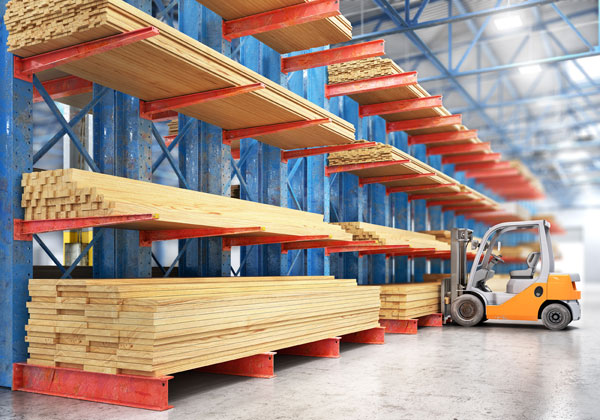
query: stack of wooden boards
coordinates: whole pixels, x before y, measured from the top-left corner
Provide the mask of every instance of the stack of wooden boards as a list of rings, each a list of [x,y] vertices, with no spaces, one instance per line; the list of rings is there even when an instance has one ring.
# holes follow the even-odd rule
[[[345,42],[352,39],[352,25],[344,16],[338,15],[332,17],[320,19],[302,24],[287,26],[280,29],[260,33],[253,36],[281,54],[310,49],[316,47]],[[213,11],[228,21],[242,18],[310,2],[312,0],[229,0],[225,1],[219,0],[196,0],[200,3]]]
[[[330,84],[343,83],[402,73],[402,69],[391,59],[383,59],[379,57],[370,58],[335,64],[328,66],[328,79]]]
[[[338,280],[331,277],[274,277],[252,278],[229,277],[225,278],[172,278],[166,283],[163,279],[71,280],[30,280],[29,289],[32,301],[27,304],[30,316],[26,331],[30,357],[27,363],[75,368],[96,372],[159,376],[170,374],[378,327],[380,302],[379,289],[358,287],[355,280]]]
[[[80,59],[50,70],[54,78],[70,74],[139,98],[145,101],[150,101],[227,88],[246,86],[261,83],[266,87],[260,90],[180,108],[175,111],[228,130],[233,130],[267,125],[329,118],[331,122],[305,128],[255,136],[256,139],[283,149],[287,149],[351,143],[354,139],[354,126],[346,121],[197,41],[121,0],[57,0],[41,2],[34,0],[13,0],[7,3],[4,22],[9,32],[8,43],[10,52],[21,57],[27,57],[130,31],[152,26],[160,31],[159,35],[89,57]]]
[[[151,230],[214,227],[212,228],[263,227],[262,231],[252,235],[328,235],[335,240],[351,240],[352,236],[348,234],[338,226],[323,222],[323,215],[236,199],[140,181],[74,169],[24,173],[22,183],[24,190],[22,201],[26,220],[65,219],[63,218],[145,214],[158,214],[156,220],[119,225],[124,228]]]
[[[374,240],[379,245],[408,245],[412,248],[433,248],[437,251],[443,251],[451,249],[447,243],[436,240],[435,236],[421,233],[392,228],[378,225],[361,222],[343,222],[338,224],[344,228],[348,233],[352,234],[354,240]]]
[[[177,136],[179,133],[179,124],[178,119],[174,119],[176,120],[169,121],[167,124],[168,128],[168,135],[171,136]]]
[[[339,64],[335,64],[328,67],[330,84],[348,83],[350,82],[404,73],[403,69],[398,66],[391,60],[378,57],[365,59]],[[431,96],[420,84],[416,83],[411,85],[401,85],[384,89],[371,90],[349,96],[361,105],[368,105],[393,102],[411,99],[424,98]],[[391,122],[452,115],[444,106],[431,108],[415,109],[380,115],[387,121]],[[451,132],[468,130],[466,126],[459,124],[421,129],[407,130],[408,134],[412,136],[445,132]],[[482,143],[477,134],[457,140],[436,141],[435,146],[472,143]]]
[[[451,231],[445,230],[433,230],[429,231],[423,231],[419,233],[421,233],[435,236],[436,240],[450,244],[451,242]]]
[[[429,282],[425,283],[389,284],[380,286],[381,294],[381,302],[380,319],[401,320],[407,320],[437,313],[441,311],[441,291],[439,282]]]
[[[328,162],[330,167],[376,162],[390,162],[390,165],[381,166],[363,169],[354,169],[349,172],[365,179],[373,177],[387,177],[407,175],[417,175],[434,174],[417,178],[411,178],[391,180],[382,180],[378,182],[389,188],[398,187],[413,187],[421,185],[428,185],[427,189],[420,190],[414,189],[409,192],[413,195],[443,193],[461,193],[453,195],[447,195],[442,198],[446,201],[451,200],[453,205],[472,206],[481,209],[498,209],[498,203],[484,195],[467,186],[461,184],[455,179],[417,159],[411,155],[398,149],[391,145],[379,143],[372,146],[358,149],[329,153]],[[440,184],[440,188],[431,188],[431,184]],[[410,162],[394,164],[395,161],[403,161],[407,160]],[[438,201],[437,196],[432,196],[430,200]]]

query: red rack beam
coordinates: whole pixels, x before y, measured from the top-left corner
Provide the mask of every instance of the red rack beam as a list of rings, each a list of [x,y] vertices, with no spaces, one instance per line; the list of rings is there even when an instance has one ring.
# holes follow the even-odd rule
[[[283,163],[287,163],[289,159],[299,158],[337,152],[341,151],[358,149],[370,147],[376,145],[376,142],[366,142],[364,143],[358,143],[343,145],[330,146],[320,147],[305,149],[285,151],[281,151],[281,160]]]
[[[362,186],[376,183],[380,183],[385,184],[383,183],[398,181],[431,177],[437,175],[434,173],[425,173],[421,174],[414,174],[396,175],[373,177],[359,178],[359,186],[362,187]]]
[[[59,99],[92,92],[93,90],[93,83],[75,76],[69,76],[61,78],[42,82],[42,84],[52,99],[56,100]],[[33,102],[37,103],[45,101],[34,86],[33,95]]]
[[[281,244],[281,254],[287,254],[291,250],[313,249],[318,248],[324,248],[336,246],[349,246],[354,245],[354,246],[375,244],[377,241],[347,241],[324,240],[320,241],[305,241],[299,242],[285,243]]]
[[[386,132],[408,131],[433,128],[456,125],[462,124],[462,115],[456,115],[432,117],[409,120],[389,122],[386,123]]]
[[[412,162],[406,158],[405,160],[397,160],[377,162],[371,162],[355,164],[344,165],[334,166],[327,166],[325,169],[325,175],[329,176],[334,173],[348,172],[366,169],[368,169],[388,166],[401,165],[406,164]]]
[[[95,373],[76,369],[33,365],[22,363],[14,363],[13,368],[13,377],[12,390],[111,404],[161,411],[173,408],[168,403],[168,382],[173,376],[155,377],[135,376],[131,375]]]
[[[14,57],[14,77],[20,79],[31,82],[34,74],[66,64],[78,60],[105,52],[159,35],[160,31],[156,28],[151,26],[136,30],[115,35],[45,53],[26,58]]]
[[[442,106],[442,96],[433,96],[429,97],[417,98],[388,102],[359,106],[359,115],[361,118],[369,116],[385,115],[406,112],[428,109],[430,109]]]
[[[254,245],[277,244],[289,242],[320,240],[325,240],[330,239],[330,235],[309,235],[305,236],[291,235],[271,235],[267,236],[245,237],[232,237],[234,238],[224,237],[222,240],[223,250],[229,250],[234,246],[247,246]]]
[[[455,172],[475,170],[485,170],[504,169],[508,169],[512,168],[511,162],[503,161],[499,162],[481,162],[471,163],[457,164],[454,168]]]
[[[409,195],[408,200],[409,202],[419,200],[426,200],[438,198],[452,197],[463,196],[468,196],[472,194],[471,192],[468,191],[464,192],[449,192],[443,193],[423,194],[419,194]]]
[[[174,109],[179,109],[198,104],[227,98],[263,89],[266,87],[262,82],[243,86],[219,89],[158,100],[152,101],[140,101],[140,117],[146,119],[154,121],[171,117],[178,116]]]
[[[116,226],[121,224],[133,222],[147,221],[159,219],[159,216],[154,214],[138,214],[136,215],[108,216],[87,217],[60,219],[26,221],[18,219],[14,219],[14,240],[27,241],[33,240],[32,235],[40,233],[78,229],[94,227]]]
[[[176,135],[169,135],[164,137],[165,144],[167,147],[171,145],[171,144],[175,139],[178,136]]]
[[[472,207],[467,208],[463,207],[458,208],[454,209],[457,216],[458,215],[473,215],[492,214],[496,214],[500,212],[500,211],[494,208],[484,207],[486,208]],[[506,214],[504,213],[502,212],[502,214]]]
[[[196,370],[201,372],[219,374],[269,379],[275,377],[274,368],[274,360],[275,352],[268,352],[226,362],[204,367]]]
[[[325,95],[328,99],[339,96],[347,96],[387,89],[409,86],[417,84],[417,72],[407,72],[405,73],[395,74],[368,79],[335,84],[325,85]]]
[[[470,153],[477,152],[490,151],[491,147],[490,143],[468,143],[464,144],[460,144],[430,147],[427,148],[427,156],[444,155],[449,155]]]
[[[321,119],[300,121],[253,127],[234,130],[223,130],[223,144],[231,145],[231,141],[247,138],[253,138],[264,135],[272,134],[289,130],[300,129],[323,124],[330,123],[332,119],[327,118]]]
[[[385,344],[385,327],[376,327],[371,329],[349,334],[342,336],[342,342],[354,343],[367,344]]]
[[[143,231],[139,231],[139,243],[141,247],[150,247],[154,241],[165,241],[179,239],[214,237],[260,232],[265,231],[265,227],[250,227],[246,228],[211,228],[189,229],[167,230]]]
[[[385,54],[385,40],[376,40],[365,42],[311,53],[281,58],[281,69],[282,73],[287,73],[295,71],[325,66],[357,60],[381,56]]]
[[[472,154],[468,154],[453,156],[446,156],[442,157],[442,164],[470,163],[477,162],[486,162],[497,161],[501,159],[501,153],[474,153]]]
[[[412,249],[395,251],[386,253],[386,258],[402,256],[412,257],[415,256],[419,256],[422,254],[430,253],[436,250],[434,249],[436,248],[414,248]]]
[[[238,146],[238,148],[231,148],[231,153],[232,157],[236,160],[239,160],[241,157],[241,150]]]
[[[339,5],[339,0],[317,0],[273,10],[228,21],[223,21],[222,30],[223,38],[231,42],[234,39],[246,36],[268,32],[292,26],[299,25],[336,16],[340,14]]]
[[[341,337],[334,337],[331,338],[305,344],[284,349],[278,350],[278,354],[302,356],[326,358],[340,358],[340,345]]]
[[[454,131],[438,133],[427,134],[411,136],[408,137],[408,145],[427,144],[454,141],[469,140],[477,138],[477,130],[466,130],[462,131]]]
[[[409,245],[382,245],[378,246],[368,245],[354,245],[350,246],[327,247],[325,250],[325,255],[328,256],[334,253],[359,252],[367,250],[376,251],[398,249],[402,249],[409,248]]]
[[[392,187],[388,187],[386,190],[387,195],[394,193],[403,192],[407,193],[408,192],[426,190],[441,188],[446,187],[457,186],[453,183],[442,183],[440,184],[429,184],[409,186]]]
[[[465,175],[467,179],[468,178],[482,179],[487,178],[492,178],[497,177],[518,175],[520,173],[519,169],[515,168],[510,168],[508,169],[493,169],[471,170],[467,171]]]

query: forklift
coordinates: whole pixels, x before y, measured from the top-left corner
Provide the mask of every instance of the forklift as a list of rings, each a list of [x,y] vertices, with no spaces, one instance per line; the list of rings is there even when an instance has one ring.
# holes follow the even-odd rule
[[[472,230],[461,228],[453,228],[451,234],[451,277],[443,280],[441,286],[442,297],[441,308],[445,321],[449,320],[459,325],[468,327],[480,324],[490,319],[529,321],[541,320],[549,330],[561,330],[567,327],[571,321],[579,320],[581,315],[580,303],[581,292],[577,290],[576,283],[580,281],[579,274],[554,274],[554,258],[550,232],[550,223],[544,220],[530,221],[501,223],[490,228],[485,234],[481,242],[474,240]],[[531,252],[526,259],[527,269],[511,271],[505,292],[494,292],[485,284],[496,275],[494,268],[499,264],[505,264],[501,254],[501,241],[512,233],[533,232],[537,235],[539,243],[539,251]],[[469,274],[467,276],[467,260],[469,243],[477,252]],[[497,254],[492,253],[497,248]]]

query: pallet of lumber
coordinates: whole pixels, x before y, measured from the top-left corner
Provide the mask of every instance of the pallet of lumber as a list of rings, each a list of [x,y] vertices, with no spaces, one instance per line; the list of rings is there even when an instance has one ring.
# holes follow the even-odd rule
[[[152,26],[160,31],[159,35],[89,57],[77,60],[50,70],[54,78],[67,73],[145,100],[150,101],[215,90],[263,83],[265,88],[247,93],[176,109],[180,113],[229,130],[309,120],[330,119],[329,123],[257,136],[257,140],[284,149],[289,149],[351,143],[354,139],[353,125],[274,82],[249,69],[121,0],[58,0],[42,3],[32,0],[14,0],[7,3],[4,22],[9,33],[8,40],[9,51],[18,56],[28,57],[134,30]]]
[[[432,230],[428,231],[421,231],[420,233],[431,235],[435,236],[436,240],[450,244],[451,242],[451,231],[447,230]]]
[[[350,41],[352,37],[352,25],[342,14],[331,17],[297,25],[288,26],[283,28],[254,35],[254,37],[281,54]],[[201,4],[218,14],[227,21],[234,20],[309,2],[311,0],[230,0],[226,1],[218,0],[196,0]]]
[[[378,327],[380,303],[379,289],[358,287],[355,280],[336,279],[332,277],[227,277],[223,278],[174,278],[165,283],[164,279],[66,280],[35,279],[28,282],[31,301],[27,303],[29,319],[26,329],[30,364],[65,367],[112,374],[129,374],[149,376],[161,376]]]
[[[154,230],[167,229],[261,227],[265,230],[252,235],[329,235],[332,240],[352,240],[351,236],[338,226],[323,222],[323,215],[178,188],[75,169],[66,169],[23,174],[22,184],[24,189],[22,200],[26,220],[39,220],[84,217],[147,214],[157,214],[156,220],[125,224],[119,227],[134,229]]]
[[[388,284],[379,286],[381,293],[381,309],[379,315],[380,319],[401,320],[407,320],[433,314],[440,312],[441,302],[441,291],[439,282],[433,282],[429,283]],[[373,286],[364,286],[368,288]]]
[[[451,249],[447,243],[436,240],[435,236],[431,235],[383,226],[361,222],[343,222],[335,224],[340,225],[344,230],[352,235],[355,241],[364,240],[374,240],[379,245],[408,245],[412,248],[433,248],[437,251],[445,251]]]

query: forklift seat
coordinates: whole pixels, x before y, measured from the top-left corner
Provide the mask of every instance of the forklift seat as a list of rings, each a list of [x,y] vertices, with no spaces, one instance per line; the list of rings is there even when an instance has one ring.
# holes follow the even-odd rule
[[[517,294],[524,290],[532,284],[533,278],[535,273],[535,269],[539,261],[541,256],[540,252],[531,252],[527,258],[527,262],[528,268],[524,270],[515,270],[510,272],[510,279],[507,285],[507,293]]]

